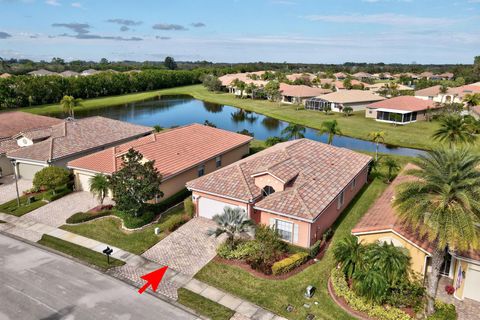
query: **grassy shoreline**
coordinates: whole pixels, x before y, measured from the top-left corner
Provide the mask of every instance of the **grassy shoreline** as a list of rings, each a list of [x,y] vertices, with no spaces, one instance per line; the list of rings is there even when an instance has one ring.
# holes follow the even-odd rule
[[[239,99],[228,93],[213,93],[208,91],[201,85],[192,85],[139,93],[84,100],[82,108],[77,106],[76,110],[87,109],[99,109],[148,99],[163,95],[189,95],[196,99],[225,105],[229,105],[265,115],[280,120],[299,124],[314,129],[319,129],[324,120],[337,120],[344,136],[367,140],[370,131],[382,131],[386,132],[385,143],[389,145],[427,150],[432,148],[433,143],[430,137],[439,126],[437,122],[429,122],[421,121],[403,126],[395,126],[365,118],[364,112],[357,112],[346,118],[342,114],[334,113],[327,115],[321,112],[308,110],[296,110],[297,106],[283,104],[262,100]],[[38,114],[61,114],[61,108],[59,104],[46,105],[16,109],[23,111]]]

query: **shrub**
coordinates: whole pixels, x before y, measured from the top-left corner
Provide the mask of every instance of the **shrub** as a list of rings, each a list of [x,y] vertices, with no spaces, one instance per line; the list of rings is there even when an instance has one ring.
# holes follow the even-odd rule
[[[70,180],[70,173],[67,169],[59,167],[53,166],[48,166],[37,172],[34,177],[33,182],[33,186],[38,190],[45,188],[49,190],[53,190],[56,188],[66,185]]]
[[[49,202],[51,202],[61,198],[66,195],[72,192],[72,190],[66,187],[62,188],[55,188],[55,192],[54,190],[50,190],[44,193],[43,198],[45,200]]]
[[[114,211],[114,214],[119,217],[122,218],[124,225],[127,228],[134,229],[139,228],[150,223],[154,220],[155,216],[155,213],[151,212],[152,211],[145,212],[139,216],[133,216],[129,214],[127,214],[121,211]]]
[[[321,247],[322,242],[319,240],[317,240],[314,245],[310,247],[309,252],[309,254],[310,258],[314,258],[319,254]]]
[[[272,273],[275,275],[286,273],[290,271],[299,266],[308,260],[309,256],[309,254],[303,252],[299,252],[288,257],[273,264],[272,269]]]
[[[91,212],[78,212],[69,217],[66,221],[67,223],[72,224],[76,224],[89,221],[98,218],[111,215],[114,213],[110,210],[103,210],[105,211]]]
[[[187,215],[191,218],[193,218],[195,212],[195,208],[191,197],[186,197],[184,201],[184,209]]]
[[[286,251],[287,245],[286,243],[282,241],[276,231],[264,225],[258,225],[256,229],[255,240],[258,244],[258,249],[252,255],[248,257],[246,261],[252,268],[260,271],[266,274],[270,274],[272,265],[277,260],[281,253]]]
[[[455,320],[457,319],[457,315],[455,305],[451,304],[447,304],[439,301],[436,301],[435,306],[436,310],[435,313],[427,317],[427,320]]]
[[[174,231],[187,222],[190,219],[185,215],[177,215],[179,216],[174,216],[168,219],[164,224],[164,229],[170,232],[172,232]]]
[[[342,269],[334,269],[331,274],[331,280],[332,286],[337,296],[344,298],[348,305],[355,310],[366,313],[368,316],[379,319],[386,320],[411,320],[411,317],[400,309],[393,307],[388,308],[369,302],[365,299],[355,294],[349,287]]]
[[[232,244],[226,242],[219,246],[217,250],[217,254],[222,258],[230,260],[234,259],[239,260],[245,260],[254,255],[259,249],[259,243],[253,239],[249,241],[238,241],[232,245]]]
[[[182,190],[156,204],[146,204],[146,206],[147,210],[156,212],[157,213],[161,213],[172,207],[177,204],[182,202],[185,198],[191,195],[191,193],[186,189],[182,189]]]

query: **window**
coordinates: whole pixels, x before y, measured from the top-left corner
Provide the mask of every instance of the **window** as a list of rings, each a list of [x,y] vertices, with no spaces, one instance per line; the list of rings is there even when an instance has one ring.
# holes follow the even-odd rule
[[[286,240],[284,241],[292,242],[293,238],[292,236],[293,232],[293,225],[292,223],[280,220],[276,220],[276,223],[275,228],[281,239]]]
[[[273,187],[266,185],[268,186],[265,186],[262,190],[262,194],[263,196],[267,196],[274,193],[275,191]]]
[[[341,208],[343,206],[344,202],[344,191],[343,191],[339,194],[338,201],[338,206],[336,207]]]
[[[222,163],[222,161],[221,156],[217,156],[215,159],[216,163],[216,168],[217,168],[221,167]]]
[[[356,178],[354,178],[351,184],[351,189],[354,190],[356,186]]]
[[[206,166],[202,165],[198,167],[198,176],[200,177],[204,175],[205,173],[205,167]]]

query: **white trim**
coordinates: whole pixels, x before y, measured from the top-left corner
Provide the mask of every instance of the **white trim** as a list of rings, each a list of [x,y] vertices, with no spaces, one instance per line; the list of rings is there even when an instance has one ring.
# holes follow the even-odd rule
[[[26,159],[17,158],[13,158],[7,157],[7,158],[15,160],[15,161],[18,165],[20,163],[29,164],[45,166],[45,167],[50,165],[49,164],[48,162],[34,161]]]
[[[377,111],[387,112],[391,113],[395,113],[406,114],[416,112],[425,111],[424,109],[420,110],[412,111],[403,110],[390,108],[377,108]]]
[[[480,266],[480,261],[471,259],[470,258],[466,258],[461,256],[458,256],[453,253],[449,252],[449,254],[453,257],[458,260],[465,261],[465,262]]]
[[[285,217],[291,218],[297,220],[306,222],[311,223],[313,223],[313,220],[309,220],[304,218],[302,218],[295,216],[282,213],[276,212],[272,210],[263,209],[259,207],[255,206],[254,205],[254,209],[274,214]]]
[[[98,171],[95,171],[83,168],[77,167],[67,166],[68,169],[75,170],[80,173],[84,172],[88,173],[97,174],[101,174],[110,176],[112,174]]]
[[[399,122],[387,120],[375,119],[377,122],[390,123],[391,123],[400,124],[398,125],[413,123],[418,121],[416,120],[405,122]]]

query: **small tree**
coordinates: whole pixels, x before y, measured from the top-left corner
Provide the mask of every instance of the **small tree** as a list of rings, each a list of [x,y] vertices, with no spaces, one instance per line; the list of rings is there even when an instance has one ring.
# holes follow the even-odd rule
[[[268,100],[273,101],[279,101],[281,97],[280,86],[279,82],[277,81],[269,81],[265,86],[264,90],[267,96]]]
[[[155,132],[158,133],[163,130],[163,129],[164,128],[159,125],[154,125],[153,127]]]
[[[400,167],[396,160],[390,157],[385,157],[383,162],[384,164],[387,168],[387,183],[390,183],[394,175],[394,174]]]
[[[60,102],[61,105],[64,113],[68,114],[69,117],[74,118],[74,108],[80,106],[81,106],[82,99],[76,98],[72,97],[74,96],[65,95]]]
[[[281,133],[284,135],[286,135],[286,138],[290,140],[291,139],[296,140],[294,139],[304,138],[304,134],[306,130],[307,129],[303,126],[296,124],[289,124],[288,126],[283,129]]]
[[[143,154],[131,148],[122,158],[123,162],[123,167],[111,175],[110,182],[111,187],[115,200],[118,209],[134,216],[140,216],[142,208],[145,202],[154,198],[164,196],[160,190],[161,176],[157,169],[154,166],[154,161],[144,161]]]
[[[221,91],[222,86],[222,82],[216,76],[212,75],[207,75],[203,77],[202,82],[203,86],[207,88],[208,91],[216,92]]]
[[[360,266],[362,262],[362,257],[364,253],[365,249],[363,245],[359,242],[357,236],[349,235],[341,240],[334,246],[333,251],[334,257],[337,263],[341,265],[342,270],[347,278],[351,280],[356,271]]]
[[[216,214],[211,219],[217,223],[217,228],[209,233],[218,236],[224,233],[226,233],[230,242],[232,242],[243,233],[247,232],[250,228],[252,224],[245,211],[237,207],[233,208],[228,206],[225,206],[222,214]]]
[[[110,184],[107,177],[105,175],[101,174],[96,174],[96,175],[90,178],[89,183],[90,187],[90,191],[99,199],[101,205],[103,205],[104,200],[107,195],[109,190]]]
[[[335,134],[336,135],[341,134],[341,130],[340,129],[337,121],[335,120],[331,120],[329,121],[323,121],[319,130],[320,135],[321,134],[327,134],[328,136],[327,143],[332,145]]]
[[[50,166],[44,168],[36,173],[33,180],[33,186],[37,189],[46,189],[51,190],[55,195],[55,188],[60,187],[66,184],[70,181],[70,173],[67,169],[59,167],[54,166]]]
[[[281,137],[275,136],[271,136],[273,137],[268,137],[265,141],[265,145],[268,147],[270,147],[278,143],[284,142],[287,140]]]
[[[344,107],[342,111],[344,115],[344,116],[349,117],[353,112],[353,108],[349,106],[345,106],[347,107]]]
[[[368,137],[376,144],[375,159],[376,160],[378,161],[378,155],[379,143],[385,141],[385,132],[381,131],[373,131],[368,134]]]
[[[178,69],[177,68],[177,64],[173,58],[169,56],[167,56],[164,61],[164,65],[167,69],[172,70]]]
[[[205,126],[207,126],[211,127],[216,128],[216,125],[208,120],[205,120],[204,123]]]

